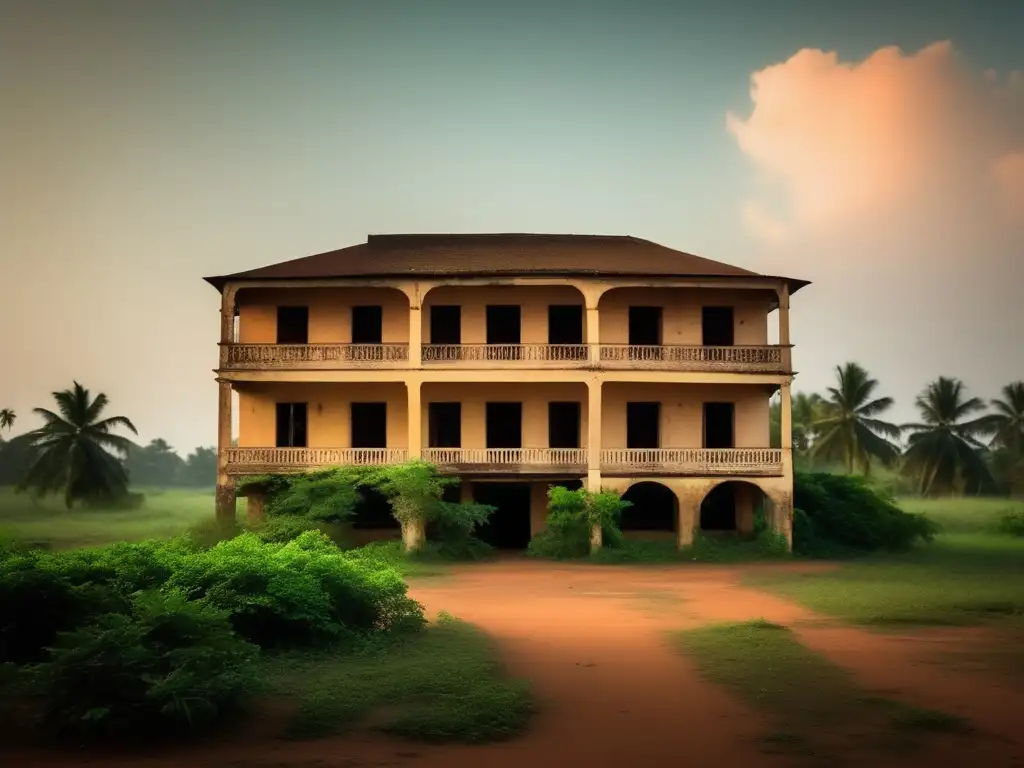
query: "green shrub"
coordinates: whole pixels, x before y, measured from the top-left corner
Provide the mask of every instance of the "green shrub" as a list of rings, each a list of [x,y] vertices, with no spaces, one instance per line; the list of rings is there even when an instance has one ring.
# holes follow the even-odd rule
[[[256,648],[238,639],[231,629],[226,614],[201,601],[191,602],[180,592],[150,592],[133,595],[128,613],[102,613],[77,630],[61,633],[49,660],[32,668],[33,687],[41,695],[44,724],[62,735],[84,738],[140,738],[208,727],[226,714],[251,687]]]
[[[794,484],[795,507],[794,516],[794,551],[799,554],[814,556],[830,556],[845,552],[904,551],[918,542],[930,542],[937,531],[937,526],[923,515],[907,513],[898,507],[893,498],[861,477],[826,473],[796,473]]]
[[[475,560],[484,558],[493,554],[493,548],[478,538],[475,533],[480,526],[486,523],[495,508],[488,505],[466,502],[455,503],[440,501],[433,507],[431,517],[428,522],[427,536],[431,551],[441,559],[452,560]]]
[[[1024,537],[1024,510],[1018,509],[1009,509],[1001,512],[997,524],[997,531],[1002,534],[1017,537]]]
[[[315,523],[345,523],[351,519],[361,498],[357,485],[362,476],[355,468],[339,467],[312,473],[297,475],[278,485],[268,495],[265,510],[269,518],[284,516],[295,518],[302,518]]]
[[[561,486],[552,486],[548,494],[548,511],[545,530],[533,538],[528,545],[527,553],[534,556],[558,559],[585,557],[590,553],[591,532],[594,526],[600,525],[602,530],[602,541],[605,546],[614,547],[622,546],[624,540],[619,529],[619,521],[622,511],[631,504],[613,492],[603,491],[595,493],[585,489],[571,490]]]
[[[407,586],[396,571],[376,563],[356,562],[347,557],[322,534],[307,532],[286,544],[266,543],[253,534],[244,534],[186,558],[168,582],[168,587],[181,589],[192,599],[204,598],[230,613],[232,625],[242,637],[262,647],[320,645],[360,633],[397,631],[420,628],[424,621],[421,606],[407,596]]]

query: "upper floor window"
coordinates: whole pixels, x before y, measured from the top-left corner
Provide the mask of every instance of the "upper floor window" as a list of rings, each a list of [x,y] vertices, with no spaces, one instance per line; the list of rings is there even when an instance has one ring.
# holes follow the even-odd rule
[[[732,346],[734,342],[734,312],[732,307],[724,306],[703,306],[702,311],[702,345],[707,346]]]
[[[276,439],[275,446],[280,447],[307,447],[307,403],[276,403]]]
[[[277,344],[308,344],[309,313],[307,306],[278,306],[277,311]]]
[[[368,305],[364,306],[352,306],[351,323],[351,340],[353,344],[381,344],[383,335],[383,308],[379,306]]]

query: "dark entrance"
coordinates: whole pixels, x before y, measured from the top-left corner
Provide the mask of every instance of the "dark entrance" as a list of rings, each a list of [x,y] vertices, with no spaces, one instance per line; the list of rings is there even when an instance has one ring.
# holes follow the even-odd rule
[[[473,494],[475,502],[489,505],[496,508],[485,525],[477,529],[477,536],[483,541],[498,549],[514,550],[523,549],[528,545],[530,538],[530,485],[526,483],[499,483],[479,482],[473,484]]]
[[[521,308],[517,305],[487,305],[486,310],[486,344],[491,345],[499,345],[500,349],[486,349],[488,359],[497,359],[504,360],[520,358],[521,330]]]
[[[732,346],[734,342],[734,312],[732,307],[724,307],[704,306],[702,310],[702,344],[706,346]]]
[[[387,448],[387,404],[382,402],[364,403],[353,402],[350,409],[351,417],[351,448]]]
[[[735,531],[737,526],[736,513],[736,486],[732,483],[727,482],[717,486],[710,491],[701,504],[700,519],[700,527],[702,531]]]
[[[550,402],[549,407],[549,430],[548,445],[552,448],[580,448],[581,406],[579,402]]]
[[[676,495],[664,485],[654,482],[641,482],[630,487],[623,496],[624,500],[632,502],[632,506],[625,509],[622,514],[621,531],[675,531],[678,510]]]
[[[276,447],[307,447],[307,403],[276,403]]]
[[[308,306],[278,306],[277,311],[277,334],[276,343],[281,344],[308,344]]]
[[[432,448],[461,448],[461,402],[430,402],[428,408],[428,446]]]
[[[487,402],[486,407],[486,448],[522,448],[522,404],[518,402]]]
[[[639,345],[656,346],[661,344],[662,314],[662,307],[638,306],[630,306],[628,312],[628,345]]]
[[[430,307],[430,344],[456,345],[461,344],[461,305],[440,305]]]
[[[393,515],[391,505],[383,494],[371,487],[360,487],[359,492],[361,497],[355,508],[351,522],[352,528],[363,530],[389,530],[400,529],[400,525]]]
[[[551,305],[548,309],[548,343],[560,345],[583,345],[584,326],[583,311],[583,305]]]
[[[352,326],[351,339],[353,344],[382,344],[383,316],[383,307],[366,305],[352,307],[351,320]]]
[[[734,447],[734,404],[730,402],[722,402],[718,403],[704,403],[703,408],[704,434],[704,447],[711,449],[725,449]]]
[[[627,406],[627,449],[656,449],[660,447],[660,402],[629,402]]]

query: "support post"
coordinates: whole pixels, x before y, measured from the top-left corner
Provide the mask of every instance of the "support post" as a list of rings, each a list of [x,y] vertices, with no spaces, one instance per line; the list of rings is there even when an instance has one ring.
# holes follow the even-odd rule
[[[601,475],[602,415],[602,385],[600,380],[594,379],[588,383],[588,402],[587,481],[586,486],[587,490],[595,493],[600,491],[602,482]],[[591,532],[591,551],[600,549],[602,545],[602,532],[600,526],[594,526]],[[591,314],[588,309],[588,319]]]
[[[792,410],[791,383],[787,381],[780,385],[780,446],[784,451],[792,448]]]
[[[230,382],[218,378],[219,393],[218,402],[218,470],[215,497],[215,508],[217,520],[224,523],[233,523],[236,515],[236,492],[233,478],[227,473],[228,453],[231,446],[232,406],[232,390]]]
[[[790,331],[790,300],[788,283],[783,282],[778,291],[779,305],[779,343],[781,350],[784,371],[788,373],[792,372],[792,365]]]
[[[408,459],[417,461],[422,455],[422,418],[421,395],[421,382],[417,380],[410,380],[406,382],[408,399],[407,410],[408,440]]]
[[[700,508],[704,495],[704,487],[687,487],[682,488],[677,494],[678,504],[677,537],[677,549],[683,549],[692,545],[694,537],[694,530],[698,526],[700,517]]]
[[[597,306],[591,307],[588,306],[586,310],[586,340],[589,352],[589,359],[592,364],[596,366],[600,363],[600,320]]]
[[[408,356],[409,366],[412,368],[420,368],[422,364],[422,313],[421,308],[416,302],[415,306],[410,299],[409,322],[409,335]]]

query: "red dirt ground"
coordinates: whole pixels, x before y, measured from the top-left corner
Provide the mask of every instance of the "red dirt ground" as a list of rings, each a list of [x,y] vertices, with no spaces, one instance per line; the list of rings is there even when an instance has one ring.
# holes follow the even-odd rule
[[[52,768],[89,765],[113,768],[169,768],[173,766],[231,766],[238,768],[405,766],[419,768],[498,766],[565,767],[750,766],[807,765],[792,757],[767,754],[758,739],[772,729],[760,716],[718,687],[699,680],[690,662],[667,643],[662,632],[715,621],[763,618],[792,627],[803,642],[851,670],[863,687],[912,704],[964,716],[981,731],[977,736],[937,736],[925,752],[887,762],[871,759],[872,766],[1024,766],[1018,723],[1024,708],[1024,697],[983,677],[920,663],[905,638],[882,636],[820,620],[799,606],[738,584],[743,574],[763,568],[809,568],[802,566],[599,567],[512,560],[461,569],[449,578],[417,581],[411,590],[432,615],[441,609],[480,626],[498,642],[511,674],[531,680],[541,711],[524,737],[513,742],[474,747],[417,745],[365,734],[305,742],[274,739],[275,728],[258,726],[239,738],[147,755],[93,757],[37,751],[0,752],[0,765]]]

